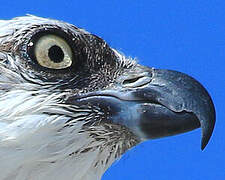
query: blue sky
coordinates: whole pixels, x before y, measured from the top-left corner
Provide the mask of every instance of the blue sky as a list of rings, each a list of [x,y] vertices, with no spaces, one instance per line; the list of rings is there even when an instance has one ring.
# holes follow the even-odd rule
[[[95,1],[91,0],[81,1],[71,1],[46,0],[30,1],[21,0],[19,1],[7,1],[1,2],[0,11],[0,19],[8,19],[26,14],[30,14],[58,19],[66,21],[83,28],[101,37],[107,41],[110,46],[121,51],[127,56],[136,57],[141,64],[158,68],[177,70],[189,74],[201,82],[207,89],[211,95],[216,107],[217,117],[216,126],[212,138],[203,153],[200,149],[200,139],[201,133],[200,129],[182,135],[145,142],[130,150],[105,173],[103,180],[166,180],[170,179],[177,180],[225,180],[225,142],[224,138],[225,126],[224,99],[225,101],[225,1],[220,0],[177,0],[171,1],[149,0],[137,1],[125,0],[121,1],[109,0],[111,1],[103,0]]]

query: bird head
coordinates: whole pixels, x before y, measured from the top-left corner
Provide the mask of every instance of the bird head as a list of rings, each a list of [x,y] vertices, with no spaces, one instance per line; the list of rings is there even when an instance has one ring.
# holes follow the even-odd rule
[[[111,47],[101,38],[73,25],[60,21],[32,16],[26,16],[13,19],[8,21],[4,20],[0,21],[0,127],[0,154],[1,158],[0,167],[4,173],[0,173],[0,179],[71,179],[99,179],[106,169],[127,150],[142,141],[180,134],[201,127],[202,131],[202,150],[207,144],[213,131],[215,120],[215,111],[211,98],[203,86],[190,76],[176,71],[151,68],[140,65],[134,60],[126,57]]]

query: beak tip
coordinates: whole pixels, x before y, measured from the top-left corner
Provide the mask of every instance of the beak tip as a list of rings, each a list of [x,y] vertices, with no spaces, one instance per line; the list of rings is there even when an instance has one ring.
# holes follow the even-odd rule
[[[208,92],[205,89],[205,97],[208,97],[207,104],[207,106],[203,105],[201,109],[200,107],[201,113],[197,115],[199,115],[200,122],[202,130],[201,151],[202,150],[204,150],[208,143],[211,137],[214,130],[216,119],[216,113],[214,104]]]
[[[202,152],[205,148],[207,144],[207,143],[202,141],[201,146],[201,147]]]
[[[206,137],[203,136],[201,143],[201,150],[203,151],[207,145],[209,141],[211,135],[209,136],[204,136]]]
[[[202,126],[202,135],[201,146],[201,150],[204,150],[210,139],[212,135],[214,129],[215,123],[215,115],[213,119],[212,117],[213,120],[209,122],[211,123],[206,127]]]

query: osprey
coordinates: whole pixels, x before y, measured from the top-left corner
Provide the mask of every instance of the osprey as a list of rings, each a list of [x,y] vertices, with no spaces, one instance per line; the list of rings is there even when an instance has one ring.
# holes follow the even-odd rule
[[[0,156],[0,180],[99,180],[106,169],[128,149],[145,140],[164,137],[186,132],[201,127],[202,131],[202,150],[207,144],[213,131],[215,120],[215,112],[213,103],[209,95],[202,85],[194,79],[180,72],[150,68],[141,65],[108,46],[104,40],[88,32],[73,25],[60,21],[32,16],[27,16],[8,20],[0,21]]]

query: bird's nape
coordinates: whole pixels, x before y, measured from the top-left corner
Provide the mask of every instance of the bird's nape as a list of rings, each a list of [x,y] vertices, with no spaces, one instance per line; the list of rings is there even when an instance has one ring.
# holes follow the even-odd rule
[[[8,20],[0,21],[0,114],[0,155],[1,159],[0,166],[0,179],[5,180],[13,179],[22,180],[64,179],[89,180],[100,179],[105,170],[119,157],[127,150],[144,140],[174,135],[202,127],[202,150],[206,146],[211,136],[215,122],[215,111],[213,103],[209,95],[203,86],[194,79],[187,75],[176,71],[155,69],[142,66],[133,60],[122,55],[114,49],[110,48],[104,40],[84,30],[67,23],[60,21],[32,16],[27,16]]]

